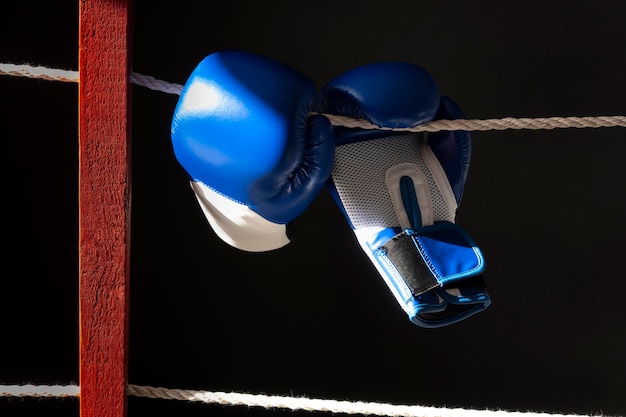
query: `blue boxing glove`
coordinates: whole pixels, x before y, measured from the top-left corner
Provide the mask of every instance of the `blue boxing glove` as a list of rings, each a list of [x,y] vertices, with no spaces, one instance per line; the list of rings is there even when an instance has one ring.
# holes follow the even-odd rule
[[[456,210],[461,200],[470,162],[471,140],[469,133],[464,131],[427,133],[402,132],[389,130],[335,127],[335,160],[329,183],[331,193],[348,220],[361,247],[365,251],[412,322],[421,327],[439,327],[457,322],[485,309],[491,303],[481,276],[484,267],[483,255],[466,231],[455,224]],[[397,62],[384,62],[362,66],[344,73],[327,84],[320,92],[314,106],[315,112],[363,119],[382,128],[406,128],[426,123],[433,120],[463,118],[463,113],[451,99],[441,96],[434,80],[424,69],[409,63]]]
[[[280,248],[291,241],[289,224],[306,209],[325,185],[331,171],[334,151],[334,133],[330,122],[326,117],[318,115],[309,116],[310,107],[315,96],[316,89],[312,81],[294,69],[269,58],[241,51],[222,51],[208,56],[197,65],[183,88],[171,123],[171,139],[176,158],[189,175],[191,187],[211,227],[220,238],[232,246],[247,251],[266,251]]]

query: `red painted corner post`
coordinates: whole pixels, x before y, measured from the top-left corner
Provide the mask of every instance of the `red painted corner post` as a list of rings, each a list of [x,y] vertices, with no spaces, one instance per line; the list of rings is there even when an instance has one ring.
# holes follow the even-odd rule
[[[79,235],[80,365],[80,412],[82,417],[125,417],[127,412],[126,392],[128,361],[128,316],[130,217],[130,93],[129,82],[131,39],[131,0],[79,0]]]

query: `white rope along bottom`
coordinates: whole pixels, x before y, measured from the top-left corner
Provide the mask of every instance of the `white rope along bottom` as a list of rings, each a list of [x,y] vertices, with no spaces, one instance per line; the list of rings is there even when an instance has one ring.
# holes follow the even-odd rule
[[[356,401],[345,401],[271,395],[259,395],[255,394],[216,392],[176,389],[146,386],[128,385],[126,391],[129,396],[141,397],[154,399],[175,400],[232,406],[262,407],[268,409],[282,409],[294,411],[326,412],[340,414],[354,414],[395,417],[592,417],[588,415],[572,414],[554,414],[542,412],[468,409],[460,408],[448,408],[413,405],[400,405],[383,403]],[[4,386],[0,385],[0,397],[80,397],[79,386],[71,385],[66,386],[56,385],[49,386],[41,385],[12,385]]]
[[[538,130],[543,129],[570,128],[626,127],[626,116],[598,116],[576,117],[524,118],[483,119],[439,120],[409,128],[381,128],[363,120],[359,120],[343,116],[325,114],[335,126],[370,129],[418,132],[432,132],[446,130],[482,131],[493,130],[522,129]],[[78,71],[61,70],[38,66],[7,64],[0,64],[0,75],[5,75],[40,79],[52,81],[78,82],[79,76]],[[159,80],[152,77],[133,72],[129,76],[131,83],[170,94],[180,95],[184,86]]]

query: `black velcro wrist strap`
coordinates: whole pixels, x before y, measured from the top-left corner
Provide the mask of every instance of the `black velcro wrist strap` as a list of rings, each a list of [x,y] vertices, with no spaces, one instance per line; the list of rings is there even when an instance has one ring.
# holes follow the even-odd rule
[[[382,262],[386,264],[392,280],[403,280],[399,287],[408,288],[413,296],[417,296],[437,287],[478,275],[484,268],[484,261],[481,253],[467,233],[457,225],[447,222],[440,222],[433,225],[418,229],[407,229],[391,238],[378,248],[377,255]]]
[[[413,295],[417,296],[439,286],[440,284],[417,249],[414,239],[405,232],[402,232],[389,240],[380,248],[383,255],[395,268],[410,289]]]

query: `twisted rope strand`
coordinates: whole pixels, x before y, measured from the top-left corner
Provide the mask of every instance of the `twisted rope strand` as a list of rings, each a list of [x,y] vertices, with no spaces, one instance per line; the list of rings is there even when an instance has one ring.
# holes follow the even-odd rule
[[[393,417],[592,417],[601,415],[586,415],[552,413],[525,411],[510,411],[502,410],[451,408],[412,405],[400,405],[385,403],[354,401],[346,401],[270,395],[200,391],[194,390],[172,389],[148,386],[128,385],[126,389],[126,395],[154,399],[175,400],[234,406],[260,407],[268,409],[284,409],[294,411],[308,411]],[[10,385],[6,386],[0,385],[0,397],[80,397],[80,386],[72,385]]]
[[[237,405],[254,406],[266,408],[278,408],[291,410],[318,411],[334,413],[354,414],[395,417],[511,417],[546,417],[550,416],[569,417],[581,417],[575,415],[520,412],[510,412],[502,410],[485,410],[454,408],[445,408],[411,405],[399,405],[370,402],[359,402],[318,399],[244,394],[239,393],[209,392],[129,385],[126,392],[130,395],[152,398],[182,400],[227,405]]]
[[[171,94],[180,95],[183,87],[183,85],[173,83],[169,83],[155,78],[151,76],[148,76],[133,72],[130,75],[130,82],[153,90],[167,93]]]
[[[79,76],[77,71],[54,69],[40,66],[20,65],[10,64],[0,64],[0,75],[16,76],[20,77],[40,79],[51,81],[74,82],[79,82]]]
[[[0,64],[0,75],[16,76],[21,77],[39,79],[50,81],[75,82],[79,81],[79,71],[53,69],[40,66],[21,65],[9,64]],[[129,77],[131,83],[145,87],[154,90],[172,94],[180,95],[183,86],[179,84],[171,83],[156,79],[154,77],[132,72]]]
[[[28,384],[24,385],[0,385],[0,397],[41,397],[39,398],[48,397],[58,397],[62,398],[69,397],[78,397],[80,394],[79,386],[71,385],[33,385]]]
[[[612,127],[626,127],[626,116],[570,117],[530,118],[513,118],[509,117],[500,119],[471,119],[437,120],[413,127],[401,128],[394,128],[380,127],[361,119],[356,119],[344,116],[328,114],[323,114],[330,120],[333,125],[354,128],[372,129],[415,132],[433,132],[447,130],[481,131],[515,129],[529,129],[533,130],[563,128],[589,128]]]
[[[519,118],[485,119],[481,120],[473,119],[439,120],[408,128],[389,128],[379,127],[366,121],[337,115],[325,114],[330,120],[333,125],[354,128],[417,132],[433,132],[445,130],[484,131],[492,130],[521,129],[529,129],[533,130],[563,128],[589,128],[612,127],[626,127],[626,116],[570,117],[528,118]],[[38,66],[6,64],[0,64],[0,75],[17,76],[55,81],[78,82],[79,76],[77,71],[61,70]],[[150,89],[180,96],[183,85],[162,81],[149,76],[133,72],[129,76],[130,82]]]

